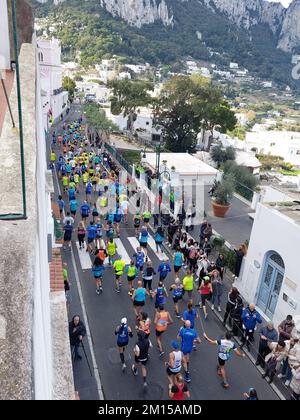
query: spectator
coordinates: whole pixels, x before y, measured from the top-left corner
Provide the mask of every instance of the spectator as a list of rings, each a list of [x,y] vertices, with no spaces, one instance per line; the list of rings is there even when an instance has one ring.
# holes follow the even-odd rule
[[[86,334],[86,329],[83,323],[80,319],[79,315],[74,315],[76,316],[73,316],[72,320],[69,324],[69,333],[71,349],[71,351],[72,355],[74,350],[75,361],[76,360],[81,360],[82,358],[79,353],[79,348],[83,338]]]
[[[288,340],[292,337],[291,336],[293,330],[295,326],[292,316],[293,315],[287,315],[286,319],[281,322],[278,327],[279,336],[279,340],[283,341]]]
[[[237,297],[235,308],[231,311],[231,316],[233,321],[232,334],[235,336],[239,336],[239,334],[242,330],[242,325],[241,318],[243,310],[243,301],[239,294]]]
[[[228,294],[228,298],[223,322],[224,327],[226,324],[227,319],[229,316],[229,326],[232,327],[232,320],[231,313],[233,309],[234,309],[236,305],[237,297],[239,296],[239,292],[237,288],[234,287],[233,286]]]
[[[216,266],[220,274],[221,279],[223,280],[225,265],[225,258],[223,254],[219,254],[216,261]]]
[[[266,357],[271,351],[269,344],[273,342],[277,342],[278,340],[278,334],[272,322],[269,322],[268,324],[260,329],[260,339],[258,353],[258,354],[256,362],[257,367],[260,364],[263,369],[265,366],[265,359]]]
[[[278,341],[278,343],[271,343],[270,346],[271,352],[267,355],[265,359],[266,365],[266,370],[262,377],[263,378],[269,377],[269,383],[272,383],[274,377],[276,373],[279,369],[280,365],[286,354],[286,353],[285,349],[286,345],[284,341]]]
[[[300,400],[300,366],[299,366],[292,369],[292,380],[290,386],[290,387],[293,392],[291,399],[292,400]]]
[[[285,341],[286,344],[288,348],[287,351],[287,356],[284,361],[282,367],[281,373],[277,376],[280,378],[286,378],[285,385],[289,387],[292,377],[292,369],[295,367],[300,366],[300,352],[299,335],[297,331],[293,332],[290,341]]]
[[[238,279],[239,278],[242,262],[245,255],[245,251],[243,246],[241,244],[238,249],[234,249],[234,250],[236,254],[236,261],[235,265],[234,274],[231,276],[236,279]]]
[[[241,318],[242,323],[243,321],[243,330],[242,343],[241,347],[243,347],[246,342],[248,351],[250,352],[250,342],[253,342],[254,337],[254,332],[256,328],[257,323],[262,323],[262,319],[260,315],[256,309],[254,304],[250,304],[247,308],[244,309]]]
[[[221,312],[221,297],[223,289],[223,283],[218,271],[219,270],[213,270],[211,277],[212,291],[212,302],[211,309],[214,310],[214,305],[216,301],[218,306],[218,311]]]

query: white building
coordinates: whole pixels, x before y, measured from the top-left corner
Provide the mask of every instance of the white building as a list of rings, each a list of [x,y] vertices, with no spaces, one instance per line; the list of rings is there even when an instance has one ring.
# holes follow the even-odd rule
[[[247,301],[255,303],[266,319],[270,319],[277,325],[289,314],[295,317],[300,315],[300,288],[299,265],[300,217],[299,206],[273,206],[265,204],[258,204],[251,235],[249,247],[240,279],[236,281],[236,286]]]
[[[153,125],[153,117],[151,109],[144,107],[139,109],[139,111],[137,114],[137,118],[134,123],[134,127],[135,131],[139,133],[139,136],[147,138],[151,141],[152,135],[161,135],[161,129]],[[112,121],[119,127],[120,131],[127,131],[127,126],[128,118],[122,114],[116,115],[112,114],[110,109],[104,109],[107,117]]]
[[[229,66],[231,70],[232,69],[238,69],[239,68],[239,64],[237,63],[231,62]]]
[[[54,118],[54,120],[58,119],[63,112],[66,111],[68,102],[68,93],[62,89],[62,83],[61,49],[60,41],[54,38],[50,40],[42,39],[38,39],[38,54],[41,82],[41,86],[43,98],[43,120],[45,129],[48,130],[49,124],[49,119]]]
[[[296,132],[281,131],[258,129],[254,126],[254,131],[246,133],[245,148],[248,152],[252,150],[257,153],[268,154],[279,156],[283,158],[285,162],[288,162],[296,166],[300,166],[300,133]]]

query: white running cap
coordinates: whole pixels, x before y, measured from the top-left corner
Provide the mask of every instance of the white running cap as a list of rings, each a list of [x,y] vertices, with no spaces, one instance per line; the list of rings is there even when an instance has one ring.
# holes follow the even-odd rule
[[[123,325],[127,324],[127,318],[125,317],[121,319],[121,324],[125,324]]]

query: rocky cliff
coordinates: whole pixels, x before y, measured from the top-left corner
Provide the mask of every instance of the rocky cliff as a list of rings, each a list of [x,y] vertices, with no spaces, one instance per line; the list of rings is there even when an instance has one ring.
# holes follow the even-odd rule
[[[167,5],[164,0],[100,0],[101,6],[107,8],[105,9],[114,16],[118,16],[126,20],[129,24],[140,28],[145,24],[153,23],[157,20],[161,20],[164,25],[168,26],[172,24],[173,18],[172,14],[170,13]]]

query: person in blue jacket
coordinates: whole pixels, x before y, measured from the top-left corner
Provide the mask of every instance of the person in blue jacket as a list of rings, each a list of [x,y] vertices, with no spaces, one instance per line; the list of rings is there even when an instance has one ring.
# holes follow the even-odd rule
[[[241,316],[241,320],[243,325],[242,347],[246,344],[247,346],[248,351],[250,351],[250,342],[253,342],[253,338],[254,332],[256,328],[257,323],[261,324],[262,320],[261,316],[256,309],[254,304],[250,304],[247,308],[244,309]]]

